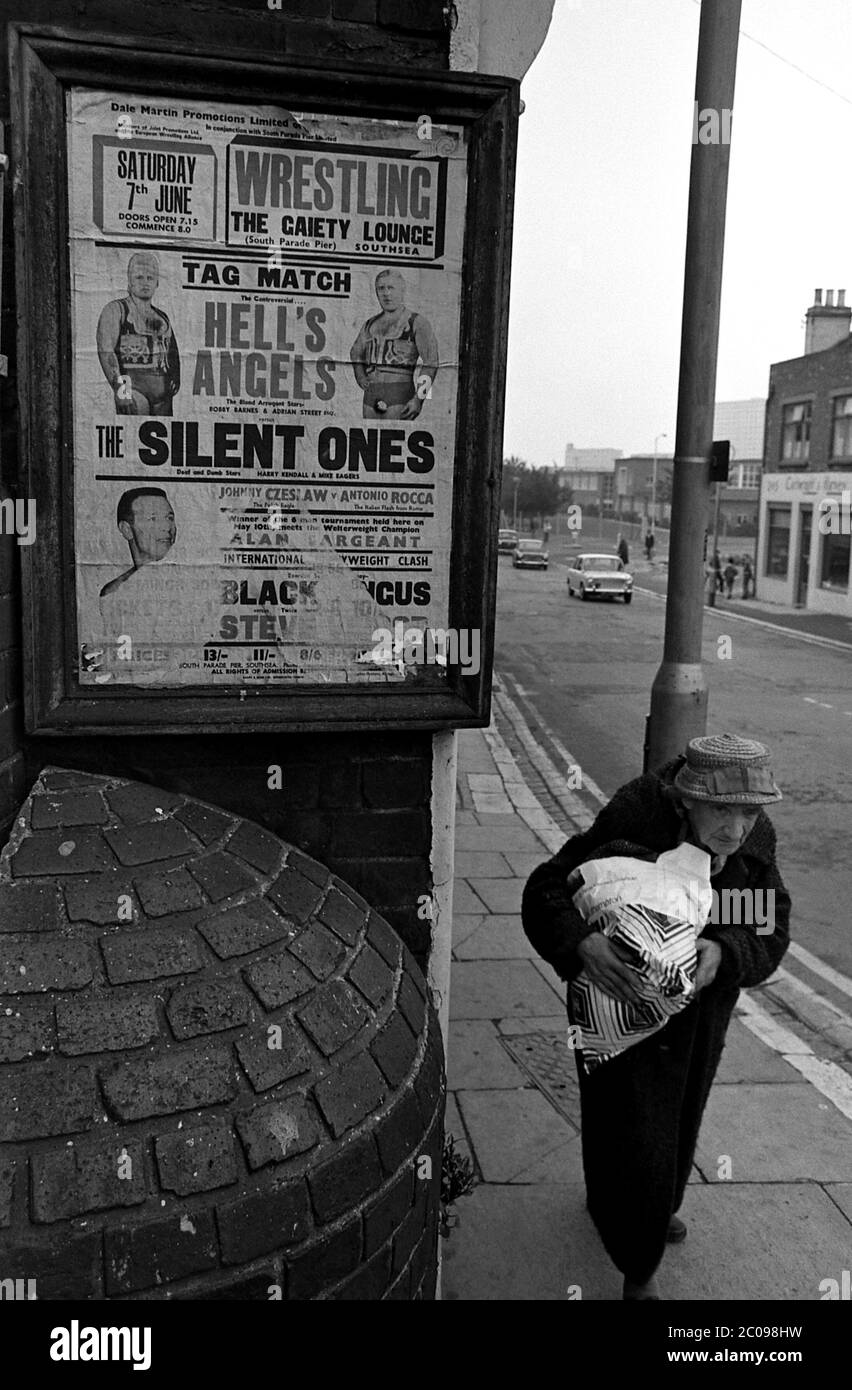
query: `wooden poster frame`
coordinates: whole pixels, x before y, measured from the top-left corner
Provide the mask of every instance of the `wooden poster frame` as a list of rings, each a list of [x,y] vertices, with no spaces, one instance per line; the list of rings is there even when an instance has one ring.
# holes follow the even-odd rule
[[[36,501],[37,543],[21,549],[26,730],[39,735],[451,728],[487,725],[490,711],[514,175],[519,99],[518,81],[504,77],[367,67],[321,68],[312,63],[182,49],[172,44],[78,33],[18,23],[10,27],[18,346],[19,472],[21,492]],[[188,687],[179,690],[81,685],[76,676],[77,629],[73,545],[73,455],[70,299],[65,95],[74,86],[172,99],[219,101],[415,121],[424,112],[436,123],[464,125],[468,139],[467,196],[462,285],[448,626],[480,632],[481,666],[475,674],[456,667],[424,687],[333,686]]]

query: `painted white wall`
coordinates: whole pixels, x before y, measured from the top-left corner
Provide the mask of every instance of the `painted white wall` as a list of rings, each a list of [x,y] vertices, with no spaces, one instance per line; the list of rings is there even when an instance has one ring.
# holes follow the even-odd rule
[[[453,70],[487,73],[523,78],[543,44],[552,18],[555,0],[468,0],[454,0],[459,21],[451,35],[450,52],[450,65]]]

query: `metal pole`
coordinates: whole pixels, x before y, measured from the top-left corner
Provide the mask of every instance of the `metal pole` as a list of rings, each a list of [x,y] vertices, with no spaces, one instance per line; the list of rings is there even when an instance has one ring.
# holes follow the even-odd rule
[[[652,687],[646,769],[656,770],[706,729],[707,689],[701,662],[704,585],[702,547],[709,500],[709,463],[712,445],[721,284],[729,158],[730,113],[733,106],[741,0],[702,0],[698,47],[684,283],[684,293],[669,558],[669,574],[663,659]]]
[[[516,477],[514,481],[514,498],[513,521],[513,529],[517,532],[517,505],[519,481]]]
[[[655,437],[654,446],[652,480],[651,513],[651,518],[650,529],[653,535],[656,530],[657,489],[658,469],[658,447],[660,439],[664,439],[669,436],[664,432]]]

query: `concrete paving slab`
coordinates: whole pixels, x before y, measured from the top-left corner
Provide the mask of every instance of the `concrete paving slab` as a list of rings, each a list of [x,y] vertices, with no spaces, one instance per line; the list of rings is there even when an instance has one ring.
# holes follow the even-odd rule
[[[529,961],[523,960],[459,962],[453,964],[450,1000],[450,1016],[454,1019],[505,1019],[509,1017],[528,1018],[538,1015],[551,1015],[559,1011],[560,1000]]]
[[[780,1093],[777,1084],[753,1084],[717,1085],[712,1089],[695,1159],[712,1184],[716,1184],[720,1155],[731,1156],[732,1181],[742,1183],[844,1182],[852,1180],[852,1123],[808,1083],[785,1085]]]
[[[453,916],[482,915],[487,913],[487,907],[466,881],[460,878],[455,878],[453,886]]]
[[[578,1132],[574,1138],[519,1172],[513,1180],[513,1184],[555,1184],[574,1185],[584,1183],[581,1140]]]
[[[499,1019],[497,1023],[499,1032],[506,1036],[515,1036],[535,1032],[563,1032],[567,1026],[567,1016],[564,1007],[562,1013],[528,1018],[510,1017]]]
[[[500,818],[500,824],[493,826],[479,823],[475,825],[463,825],[458,828],[455,838],[455,851],[476,850],[516,851],[546,855],[537,838],[526,826],[516,820],[510,823]]]
[[[487,744],[481,732],[477,730],[460,731],[458,742],[458,768],[460,772],[493,773],[494,769],[494,762]]]
[[[455,855],[454,875],[468,879],[481,877],[490,878],[515,878],[515,874],[504,856],[494,851],[461,851]]]
[[[576,1137],[576,1131],[549,1103],[537,1089],[530,1087],[516,1090],[462,1090],[455,1093],[485,1183],[507,1183],[516,1180],[518,1175]]]
[[[659,1273],[662,1294],[669,1299],[821,1301],[820,1282],[828,1277],[840,1280],[843,1269],[849,1268],[849,1225],[819,1184],[725,1183],[689,1187],[682,1212],[690,1230],[685,1244],[670,1248]],[[795,1326],[795,1316],[780,1318],[773,1314],[772,1321]]]
[[[717,1075],[717,1084],[732,1084],[744,1082],[773,1083],[801,1083],[801,1075],[775,1051],[762,1042],[735,1017],[729,1026],[724,1051]]]
[[[472,792],[477,792],[497,794],[505,792],[502,779],[498,773],[493,770],[486,774],[468,773],[468,782]]]
[[[483,1020],[458,1020],[450,1023],[448,1049],[448,1088],[453,1092],[461,1090],[517,1088],[528,1084],[528,1079],[511,1058],[501,1043],[496,1027],[492,1022]]]
[[[482,1185],[457,1205],[461,1224],[443,1244],[442,1299],[452,1301],[568,1301],[577,1295],[577,1285],[582,1299],[621,1300],[621,1278],[607,1259],[586,1209],[583,1184],[550,1186]]]
[[[499,819],[514,814],[514,808],[505,793],[499,792],[481,792],[473,791],[474,806],[479,818],[480,824],[487,823],[493,815]]]
[[[511,851],[506,852],[505,857],[515,875],[526,880],[537,867],[548,860],[547,851],[542,847],[540,851],[527,853]]]
[[[530,959],[537,963],[535,952],[524,934],[519,917],[511,915],[501,916],[487,916],[471,934],[455,949],[456,959]]]
[[[475,914],[457,914],[454,910],[452,926],[452,944],[454,948],[462,942],[484,922],[490,919],[482,912]]]
[[[473,825],[477,824],[475,813],[471,810],[465,809],[457,809],[455,815],[455,822],[456,826],[460,826]]]
[[[447,1092],[445,1116],[445,1133],[453,1135],[455,1142],[455,1151],[471,1160],[472,1157],[470,1147],[458,1107],[452,1092]]]
[[[519,914],[521,910],[521,898],[524,886],[521,880],[483,877],[471,877],[470,886],[488,907],[489,911],[498,914]]]
[[[852,1224],[852,1183],[846,1184],[831,1184],[825,1186],[825,1190]]]
[[[560,997],[564,999],[566,995],[567,986],[565,982],[561,980],[554,968],[534,953],[533,954],[533,964],[546,981],[555,991]]]

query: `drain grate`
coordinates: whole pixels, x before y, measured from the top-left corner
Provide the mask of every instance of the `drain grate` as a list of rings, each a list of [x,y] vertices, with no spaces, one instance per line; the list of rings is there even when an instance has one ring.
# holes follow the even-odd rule
[[[512,1057],[561,1114],[579,1131],[580,1127],[580,1098],[575,1059],[567,1044],[567,1021],[565,1032],[533,1032],[521,1035],[503,1036],[500,1040]]]

